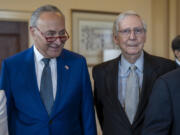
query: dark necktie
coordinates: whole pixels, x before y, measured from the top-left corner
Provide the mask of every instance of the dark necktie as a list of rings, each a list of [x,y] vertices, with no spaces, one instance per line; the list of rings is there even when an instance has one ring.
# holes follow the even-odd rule
[[[53,88],[52,83],[51,70],[49,64],[50,59],[46,58],[43,58],[42,61],[43,61],[45,65],[43,69],[41,79],[40,90],[40,94],[45,107],[49,115],[50,115],[54,101],[53,96]]]
[[[137,109],[139,101],[139,82],[138,84],[139,80],[138,77],[135,71],[136,70],[136,66],[135,65],[131,65],[130,67],[130,71],[129,75],[127,79],[125,99],[125,110],[131,124],[133,123],[134,119]]]

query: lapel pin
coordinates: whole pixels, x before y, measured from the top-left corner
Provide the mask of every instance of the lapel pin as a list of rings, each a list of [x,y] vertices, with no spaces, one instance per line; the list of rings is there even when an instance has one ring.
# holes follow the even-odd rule
[[[69,66],[65,65],[65,69],[68,70],[69,70]]]

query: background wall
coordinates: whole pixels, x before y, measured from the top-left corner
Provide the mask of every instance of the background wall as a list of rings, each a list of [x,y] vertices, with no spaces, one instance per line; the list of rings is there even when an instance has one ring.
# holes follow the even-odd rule
[[[127,10],[134,10],[140,14],[148,24],[148,35],[147,44],[145,47],[146,51],[152,52],[152,46],[151,25],[152,27],[151,20],[152,16],[151,11],[151,1],[149,0],[134,0],[132,4],[132,0],[84,0],[36,0],[27,0],[29,1],[21,0],[0,0],[0,10],[5,11],[9,10],[12,11],[22,11],[31,12],[38,7],[45,4],[53,4],[60,8],[64,13],[66,17],[66,25],[67,29],[71,36],[71,9],[89,10],[102,11],[117,12],[121,12]],[[71,41],[70,39],[66,44],[65,48],[70,49],[72,48]]]
[[[90,10],[98,11],[121,12],[127,10],[133,10],[139,13],[143,17],[146,22],[148,26],[148,31],[147,35],[148,35],[147,41],[145,46],[145,50],[153,54],[169,58],[174,58],[170,48],[170,43],[173,38],[180,32],[180,26],[178,26],[180,19],[180,13],[178,8],[177,8],[180,3],[178,0],[122,0],[68,0],[27,0],[29,1],[21,0],[0,0],[0,11],[8,11],[6,10],[14,11],[31,12],[38,7],[45,4],[53,4],[60,8],[64,13],[66,17],[66,27],[71,34],[71,9]],[[71,44],[71,40],[69,40],[66,45],[66,48],[71,50],[72,46]]]
[[[171,50],[171,42],[174,37],[178,34],[180,34],[180,20],[180,9],[176,8],[180,6],[180,2],[177,0],[120,0],[0,0],[0,15],[0,19],[6,18],[8,15],[2,16],[1,12],[6,11],[17,11],[21,13],[27,13],[17,18],[24,20],[28,20],[32,11],[38,7],[45,4],[52,4],[58,6],[62,10],[66,17],[66,25],[68,32],[72,35],[71,30],[72,32],[71,21],[71,9],[88,10],[97,11],[116,12],[120,12],[128,10],[133,10],[140,14],[147,24],[148,28],[147,37],[147,41],[145,45],[145,50],[152,54],[164,57],[173,59],[173,54]],[[66,44],[65,48],[72,50],[72,44],[70,39]],[[13,18],[16,14],[12,16]]]

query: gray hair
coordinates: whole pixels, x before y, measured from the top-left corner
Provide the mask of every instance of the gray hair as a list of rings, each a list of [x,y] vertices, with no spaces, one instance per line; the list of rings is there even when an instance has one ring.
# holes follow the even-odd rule
[[[136,16],[140,18],[142,22],[144,30],[145,30],[146,33],[147,29],[147,26],[145,22],[140,16],[140,15],[135,12],[136,11],[128,10],[130,11],[123,12],[121,13],[117,16],[115,22],[114,20],[113,29],[113,34],[116,35],[117,35],[117,34],[119,30],[119,23],[121,23],[121,22],[125,17],[130,16]]]
[[[55,12],[60,13],[64,18],[64,14],[56,7],[52,5],[46,5],[42,6],[36,9],[32,14],[30,21],[30,26],[32,27],[36,27],[37,23],[37,21],[42,13],[45,12]]]

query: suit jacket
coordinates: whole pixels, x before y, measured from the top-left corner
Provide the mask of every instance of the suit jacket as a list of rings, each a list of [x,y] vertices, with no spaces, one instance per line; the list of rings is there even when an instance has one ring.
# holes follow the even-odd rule
[[[92,92],[87,66],[85,59],[81,56],[64,49],[61,54],[57,59],[57,91],[55,101],[53,106],[51,115],[49,117],[41,99],[40,94],[38,88],[35,69],[34,54],[33,47],[25,51],[7,59],[3,62],[1,75],[0,80],[0,88],[5,90],[7,97],[8,117],[10,135],[96,135],[96,128],[94,114],[93,101]]]
[[[175,69],[176,65],[173,61],[158,57],[150,55],[145,52],[144,55],[144,63],[143,80],[142,89],[140,97],[140,99],[135,119],[132,125],[130,123],[122,106],[121,105],[120,101],[118,99],[118,64],[120,60],[120,57],[96,66],[93,68],[94,88],[94,92],[95,104],[97,113],[102,130],[104,135],[140,135],[144,118],[144,111],[148,102],[149,96],[151,93],[152,87],[154,83],[155,80],[161,75],[173,69]]]
[[[176,68],[179,68],[180,66],[177,62],[176,64]]]
[[[178,69],[168,73],[159,78],[155,84],[152,93],[147,109],[145,116],[144,128],[143,129],[142,135],[180,135],[180,104],[179,106],[180,100],[180,70],[178,67]]]

